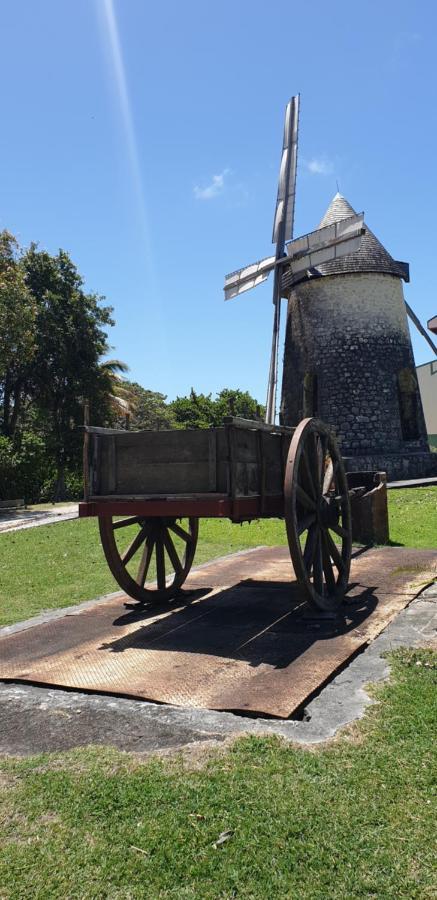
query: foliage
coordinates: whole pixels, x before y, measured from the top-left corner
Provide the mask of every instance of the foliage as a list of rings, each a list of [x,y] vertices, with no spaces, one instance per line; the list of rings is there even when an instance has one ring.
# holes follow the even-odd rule
[[[115,418],[120,420],[120,427],[125,426],[126,420],[131,418],[135,402],[135,397],[129,387],[129,382],[123,377],[125,373],[129,371],[129,366],[123,361],[116,359],[111,359],[103,361],[99,365],[100,373],[109,405]],[[95,422],[95,410],[90,410],[92,422]]]
[[[189,396],[177,397],[170,405],[176,424],[177,428],[204,428],[221,425],[225,416],[238,416],[249,419],[259,419],[263,414],[264,410],[250,394],[237,389],[224,388],[213,401],[212,395],[198,394],[192,388]]]
[[[130,408],[130,428],[136,430],[162,430],[174,428],[176,425],[174,416],[172,412],[171,406],[166,403],[166,395],[146,389],[137,383],[123,380],[123,389],[128,392]]]
[[[36,349],[35,327],[37,311],[37,304],[26,282],[26,272],[16,239],[7,231],[0,232],[0,433],[7,436],[14,436],[26,389],[30,366],[34,360]]]
[[[12,235],[3,230],[0,234],[0,433],[11,442],[2,442],[0,465],[1,491],[10,497],[12,493],[30,500],[37,498],[43,482],[52,484],[55,496],[66,496],[66,482],[80,472],[82,438],[76,426],[83,423],[83,400],[90,400],[94,424],[110,424],[114,416],[112,398],[115,392],[116,373],[127,369],[124,363],[114,360],[99,362],[108,350],[106,331],[113,323],[110,308],[102,305],[102,297],[84,292],[82,279],[68,253],[62,250],[53,256],[33,244],[23,252]]]
[[[232,389],[226,388],[221,390],[214,402],[213,419],[213,424],[217,426],[221,425],[225,416],[237,416],[251,420],[256,420],[264,417],[264,407],[261,407],[253,397],[246,391],[244,392],[238,389]]]
[[[210,395],[198,394],[192,388],[189,396],[181,397],[177,397],[170,405],[170,406],[177,428],[209,428],[213,421],[213,402]]]
[[[69,255],[61,249],[55,257],[39,249],[33,243],[23,257],[27,284],[37,302],[36,331],[36,348],[31,370],[30,384],[33,399],[41,414],[47,438],[47,447],[55,462],[58,478],[55,498],[64,494],[65,469],[76,465],[81,441],[76,428],[83,420],[83,399],[88,398],[96,412],[97,424],[108,416],[107,392],[108,388],[107,380],[99,367],[99,361],[108,348],[105,328],[113,324],[111,309],[100,305],[101,298],[94,294],[86,294],[83,290],[83,281]]]
[[[28,500],[41,497],[40,490],[41,484],[48,476],[50,469],[50,462],[47,458],[45,443],[41,436],[30,431],[25,431],[19,435],[19,441],[14,441],[10,438],[0,435],[0,499],[10,500],[22,497]],[[52,472],[52,480],[54,477],[54,472]]]
[[[273,737],[248,737],[235,741],[229,748],[196,755],[192,765],[188,753],[168,759],[119,752],[103,746],[17,759],[5,757],[0,765],[2,784],[0,813],[3,823],[3,846],[0,858],[0,882],[7,900],[26,898],[180,898],[268,900],[339,900],[359,898],[435,898],[435,827],[433,751],[435,732],[435,655],[429,650],[404,650],[390,655],[391,679],[376,689],[377,700],[351,734],[312,750]],[[229,830],[229,840],[216,848],[217,837]]]

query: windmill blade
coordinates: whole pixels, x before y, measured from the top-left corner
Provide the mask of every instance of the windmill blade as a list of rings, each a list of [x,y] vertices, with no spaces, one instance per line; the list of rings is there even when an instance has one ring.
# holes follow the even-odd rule
[[[312,252],[296,259],[290,261],[289,268],[293,274],[297,274],[332,260],[355,252],[359,250],[361,242],[361,235],[359,236],[317,251]]]
[[[274,267],[276,259],[274,255],[258,261],[255,263],[229,274],[225,278],[224,291],[226,300],[232,299],[242,293],[255,287],[266,280]]]
[[[286,239],[292,237],[294,213],[296,182],[297,156],[299,109],[299,95],[292,97],[286,107],[283,142],[277,197],[272,238],[272,243],[283,245]],[[279,253],[282,255],[282,246]]]
[[[406,300],[405,304],[408,315],[415,325],[420,334],[423,336],[430,346],[436,356],[437,356],[437,347],[427,333],[425,329],[416,315]]]
[[[364,213],[358,213],[340,221],[316,230],[292,241],[286,245],[286,251],[288,256],[292,258],[303,256],[311,252],[317,251],[362,235],[365,231],[364,226]]]

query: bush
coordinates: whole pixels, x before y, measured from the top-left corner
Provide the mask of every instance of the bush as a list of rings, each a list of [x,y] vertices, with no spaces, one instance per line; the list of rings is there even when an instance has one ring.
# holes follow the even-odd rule
[[[82,472],[66,470],[65,475],[65,501],[78,501],[83,499],[83,479]],[[57,473],[53,470],[50,477],[45,480],[40,487],[38,499],[39,502],[52,502],[55,495],[57,480]]]
[[[0,499],[6,500],[24,498],[26,502],[38,502],[42,484],[53,469],[53,465],[47,455],[43,438],[31,432],[24,432],[17,443],[10,438],[0,435]]]

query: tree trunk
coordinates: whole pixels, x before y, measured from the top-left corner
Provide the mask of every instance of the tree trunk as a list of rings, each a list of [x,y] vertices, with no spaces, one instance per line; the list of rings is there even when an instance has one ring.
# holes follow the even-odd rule
[[[66,499],[65,471],[65,466],[63,463],[59,462],[57,466],[57,476],[54,493],[53,502],[58,502]]]
[[[11,383],[10,376],[9,372],[6,373],[3,397],[3,414],[2,433],[6,436],[10,436],[9,431],[10,408],[11,396]]]
[[[10,418],[9,427],[9,434],[12,438],[14,436],[17,425],[18,418],[21,410],[22,393],[23,383],[20,379],[16,384],[14,388],[13,394],[14,402],[12,413]]]

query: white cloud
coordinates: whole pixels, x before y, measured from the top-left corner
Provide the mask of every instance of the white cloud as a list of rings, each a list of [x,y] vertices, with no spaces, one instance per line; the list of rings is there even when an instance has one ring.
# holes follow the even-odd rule
[[[322,175],[329,175],[333,173],[333,164],[328,160],[324,158],[312,158],[311,160],[303,162],[307,169],[311,174]]]
[[[219,174],[213,175],[210,183],[205,188],[200,188],[198,185],[194,186],[194,196],[200,200],[208,200],[213,199],[223,193],[225,186],[225,180],[230,171],[227,167]]]

